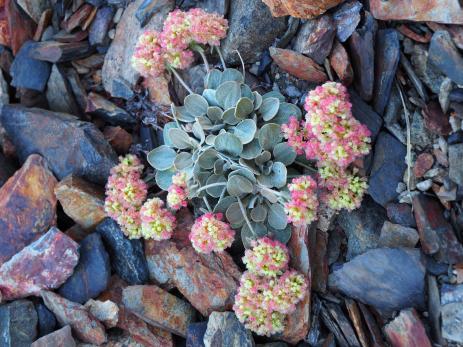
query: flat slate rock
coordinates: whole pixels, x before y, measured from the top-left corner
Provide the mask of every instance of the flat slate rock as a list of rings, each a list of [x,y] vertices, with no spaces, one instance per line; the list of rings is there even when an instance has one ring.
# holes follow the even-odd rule
[[[117,155],[101,133],[94,124],[81,121],[77,117],[62,113],[58,113],[36,108],[29,108],[19,105],[5,105],[0,120],[0,124],[4,127],[15,146],[20,160],[24,161],[27,156],[33,153],[38,153],[45,157],[53,172],[58,178],[62,179],[72,173],[95,183],[105,184],[110,170],[117,162]],[[50,136],[51,132],[55,136]]]
[[[38,322],[38,335],[39,337],[47,335],[55,331],[57,324],[56,318],[52,312],[42,303],[36,303],[35,308],[37,312]]]
[[[425,267],[421,260],[419,249],[391,248],[377,248],[358,256],[330,274],[329,283],[330,288],[336,290],[365,304],[371,305],[380,310],[388,312],[411,307],[423,307],[425,286],[424,282],[425,272]]]
[[[67,325],[62,328],[42,337],[33,343],[30,347],[54,347],[52,346],[61,347],[75,347],[76,343],[72,335],[71,327]]]
[[[429,61],[439,70],[457,84],[462,85],[463,83],[463,57],[455,45],[448,31],[436,31],[431,40],[428,53],[429,53]]]
[[[142,241],[138,239],[134,239],[130,240],[126,238],[117,223],[112,218],[106,218],[97,226],[96,230],[102,237],[110,256],[112,268],[123,280],[132,285],[146,283],[149,279],[149,275],[148,268],[144,253]]]
[[[254,347],[254,341],[251,332],[245,328],[243,324],[239,322],[237,318],[233,312],[213,312],[209,317],[207,329],[204,336],[204,341],[205,347],[225,346],[230,347]]]
[[[204,339],[204,335],[207,329],[207,322],[200,322],[196,323],[193,323],[188,326],[187,331],[186,343],[186,347],[205,347],[203,339]]]
[[[6,304],[0,305],[0,346],[10,347],[30,347],[32,342],[36,339],[37,335],[36,327],[37,325],[37,314],[35,310],[34,305],[31,301],[25,300],[19,300]]]
[[[381,129],[383,122],[382,117],[368,104],[351,88],[349,91],[350,101],[352,105],[352,113],[354,117],[361,123],[367,126],[371,133],[371,138],[373,143],[374,143]]]

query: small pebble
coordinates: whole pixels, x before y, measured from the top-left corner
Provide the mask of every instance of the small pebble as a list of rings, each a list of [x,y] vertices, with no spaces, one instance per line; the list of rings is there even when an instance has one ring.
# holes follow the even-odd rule
[[[417,183],[416,187],[421,191],[425,192],[426,191],[430,189],[433,183],[431,179],[427,179],[427,180]]]

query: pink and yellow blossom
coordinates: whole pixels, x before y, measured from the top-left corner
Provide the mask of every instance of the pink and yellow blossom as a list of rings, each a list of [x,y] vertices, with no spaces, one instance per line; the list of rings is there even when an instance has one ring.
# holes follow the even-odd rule
[[[228,21],[217,13],[209,13],[199,8],[193,8],[187,12],[188,21],[190,25],[189,30],[193,41],[200,44],[216,46],[220,45],[220,40],[225,37],[228,29]]]
[[[222,221],[223,215],[220,213],[215,214],[211,213],[207,213],[197,218],[192,228],[189,237],[193,246],[197,252],[204,253],[219,252],[231,246],[234,240],[235,232],[228,223]]]
[[[317,182],[309,176],[302,176],[293,179],[291,184],[288,184],[288,188],[290,192],[290,200],[285,205],[285,210],[288,216],[288,221],[298,226],[308,225],[317,219],[317,211],[319,206],[317,192]]]
[[[167,206],[173,210],[177,210],[183,207],[186,207],[188,203],[187,200],[188,196],[188,192],[186,179],[187,177],[185,172],[179,172],[173,176],[171,185],[168,189],[167,200]]]
[[[162,75],[165,70],[165,59],[163,50],[161,46],[162,41],[161,38],[161,33],[156,31],[151,30],[143,33],[140,37],[136,45],[134,53],[132,57],[132,67],[142,75],[146,77],[150,76],[155,77]]]
[[[152,239],[158,241],[169,239],[171,237],[176,225],[175,217],[164,207],[164,202],[158,198],[154,198],[147,200],[141,208],[140,212],[141,228],[141,234],[144,239]]]
[[[249,271],[257,275],[268,277],[272,277],[277,276],[284,272],[287,268],[289,260],[289,255],[286,246],[280,242],[266,237],[253,241],[252,248],[245,251],[245,256],[243,257],[243,261]]]

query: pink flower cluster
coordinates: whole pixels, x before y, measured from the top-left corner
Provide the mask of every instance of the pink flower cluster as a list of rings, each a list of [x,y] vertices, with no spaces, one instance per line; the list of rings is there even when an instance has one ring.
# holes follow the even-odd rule
[[[175,228],[176,222],[175,218],[167,209],[163,208],[164,202],[158,198],[154,198],[145,202],[140,211],[141,225],[141,235],[146,239],[153,239],[157,241],[165,240],[171,238],[173,232]]]
[[[256,242],[251,250],[247,251],[243,259],[248,269],[241,277],[240,284],[233,308],[239,320],[249,329],[260,335],[270,336],[284,331],[286,315],[291,314],[296,308],[296,304],[303,299],[309,287],[304,276],[296,271],[288,269],[288,262],[289,258],[286,246],[276,241],[265,238]],[[263,268],[271,270],[262,272]],[[274,260],[276,264],[268,264]],[[264,268],[263,263],[267,263]],[[261,275],[264,273],[269,275]]]
[[[168,207],[175,211],[180,209],[182,207],[186,207],[187,205],[188,192],[186,179],[187,177],[185,172],[179,172],[173,176],[171,185],[168,189],[167,200]]]
[[[132,61],[132,66],[144,76],[160,76],[164,71],[166,64],[171,67],[179,69],[184,69],[190,66],[194,60],[193,52],[191,48],[198,44],[219,45],[221,39],[225,37],[228,26],[227,20],[215,13],[208,13],[201,9],[196,8],[185,12],[178,10],[171,12],[166,18],[162,32],[152,31],[145,32],[140,38],[136,46]]]
[[[220,213],[215,214],[211,213],[207,213],[197,218],[191,229],[191,232],[189,236],[191,242],[194,248],[197,252],[209,254],[214,251],[219,252],[231,246],[234,240],[235,232],[228,223],[222,221],[223,215]]]
[[[304,225],[308,225],[317,219],[318,200],[317,193],[317,183],[311,176],[302,176],[293,179],[291,184],[288,184],[288,188],[290,192],[291,199],[285,205],[285,210],[288,216],[288,221],[298,226]]]

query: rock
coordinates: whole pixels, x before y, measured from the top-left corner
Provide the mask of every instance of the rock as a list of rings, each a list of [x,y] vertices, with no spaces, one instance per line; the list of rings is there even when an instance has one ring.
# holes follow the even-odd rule
[[[70,85],[65,76],[63,71],[54,63],[50,77],[47,84],[47,90],[46,95],[50,110],[58,112],[62,112],[76,115],[80,113],[76,102]]]
[[[29,56],[29,53],[34,46],[34,41],[29,41],[24,44],[16,55],[10,70],[11,75],[13,79],[11,83],[13,87],[30,89],[41,92],[45,90],[51,71],[51,64],[47,62],[34,59]]]
[[[134,239],[130,240],[126,238],[116,222],[110,218],[106,218],[97,226],[96,230],[101,236],[110,255],[111,263],[113,269],[121,278],[130,284],[143,284],[147,282],[149,278],[148,267],[144,256],[143,245],[141,240]]]
[[[445,136],[450,134],[452,130],[449,122],[449,118],[445,115],[440,106],[438,102],[432,101],[426,105],[422,110],[422,114],[424,118],[424,124],[427,130],[434,134],[438,135]]]
[[[169,79],[165,76],[153,77],[144,78],[143,85],[149,92],[150,100],[157,103],[161,105],[167,106],[172,103],[171,98],[169,94]],[[173,80],[174,86],[177,81],[176,79]],[[190,88],[193,87],[189,84]],[[181,99],[181,97],[178,98]]]
[[[37,324],[37,315],[33,303],[27,300],[19,300],[6,304],[0,306],[0,346],[29,347],[36,338],[37,334],[36,328]]]
[[[110,27],[112,19],[113,19],[115,11],[113,7],[109,6],[106,6],[99,8],[93,21],[90,27],[89,34],[89,41],[90,45],[99,45],[103,44],[107,33]]]
[[[37,239],[53,225],[56,223],[56,198],[53,192],[56,182],[44,159],[38,155],[31,155],[24,164],[0,189],[0,265],[4,263],[26,246]]]
[[[149,21],[145,27],[141,28],[140,24],[135,15],[136,11],[145,0],[137,0],[129,5],[125,10],[116,28],[116,34],[106,54],[102,72],[103,85],[106,91],[112,96],[127,99],[133,97],[133,89],[140,75],[132,68],[130,63],[138,37],[146,30],[162,30],[163,21],[167,15],[174,7],[175,0],[165,1],[165,4],[160,11],[155,14]]]
[[[291,50],[269,47],[270,54],[275,63],[283,70],[299,78],[310,82],[321,83],[327,80],[327,76],[324,72],[322,67],[315,63],[312,59]]]
[[[353,70],[350,61],[350,59],[343,45],[339,41],[335,40],[333,46],[330,57],[329,58],[331,66],[341,81],[346,87],[352,84],[354,76]]]
[[[8,22],[9,44],[13,52],[13,55],[16,55],[25,42],[32,39],[34,35],[36,29],[36,25],[33,20],[28,17],[20,8],[17,4],[15,0],[6,0],[3,2],[6,10],[5,12],[6,18]]]
[[[424,282],[425,268],[420,258],[420,250],[402,249],[378,248],[369,251],[354,258],[332,273],[329,278],[329,284],[331,288],[340,291],[345,295],[384,311],[392,311],[412,307],[421,307],[424,303]]]
[[[103,325],[85,309],[85,307],[79,304],[69,301],[50,291],[42,291],[41,294],[45,304],[55,315],[58,321],[62,325],[68,325],[71,327],[74,334],[79,340],[86,343],[99,345],[106,342],[107,338]]]
[[[356,77],[354,83],[356,89],[362,98],[366,101],[370,101],[373,95],[374,85],[374,64],[375,56],[374,52],[375,42],[375,37],[377,28],[377,24],[373,17],[365,10],[365,24],[360,28],[353,32],[348,41],[349,50],[355,76]]]
[[[104,208],[104,203],[105,195],[103,190],[98,186],[73,175],[70,175],[57,184],[55,188],[55,194],[61,205],[65,213],[79,225],[86,230],[93,230],[106,216]]]
[[[262,52],[270,46],[274,42],[276,38],[282,35],[286,29],[286,20],[283,18],[273,18],[271,13],[267,7],[262,1],[246,0],[231,1],[229,13],[229,29],[226,38],[222,40],[221,49],[227,64],[234,65],[240,65],[240,60],[235,50],[239,51],[243,59],[247,63],[254,63],[258,60]],[[259,40],[254,39],[259,36]]]
[[[319,0],[315,1],[307,0],[263,0],[264,3],[267,4],[272,12],[272,15],[277,17],[290,15],[291,16],[304,19],[310,19],[316,17],[342,2],[344,0]]]
[[[461,322],[463,318],[463,285],[453,285],[443,284],[441,291],[441,302],[442,332],[443,338],[459,343],[463,343],[463,333],[461,329]]]
[[[61,24],[61,26],[66,32],[71,33],[75,28],[81,27],[85,31],[86,21],[91,15],[94,10],[93,6],[89,4],[84,4],[78,8],[73,14],[64,20]]]
[[[330,15],[325,15],[316,19],[308,21],[302,26],[296,38],[296,41],[294,45],[294,50],[300,53],[307,55],[319,64],[323,64],[326,57],[330,54],[336,32],[333,20]]]
[[[378,31],[376,38],[377,40],[375,56],[375,86],[373,96],[374,109],[381,115],[383,114],[390,97],[392,86],[396,73],[400,57],[400,45],[398,32],[393,29],[383,29]]]
[[[186,347],[205,347],[204,345],[204,341],[203,341],[205,333],[207,329],[207,322],[199,322],[197,323],[193,323],[188,326],[187,331],[186,343]]]
[[[463,84],[463,58],[454,44],[450,35],[447,31],[436,31],[433,36],[429,48],[429,61],[439,70],[457,84]],[[459,11],[463,13],[463,10]]]
[[[456,144],[448,146],[449,160],[449,178],[454,182],[463,187],[463,172],[462,168],[463,166],[463,143]]]
[[[110,279],[111,273],[109,258],[99,234],[93,233],[86,237],[80,244],[79,252],[80,256],[79,262],[70,278],[59,288],[58,293],[63,297],[71,301],[82,304],[91,299],[96,297],[106,289]]]
[[[30,57],[34,59],[54,63],[61,63],[70,61],[90,56],[94,50],[89,45],[87,41],[68,42],[46,41],[38,42],[34,44],[29,53]]]
[[[419,237],[418,233],[416,229],[403,226],[399,224],[394,224],[386,220],[383,225],[378,243],[380,247],[398,248],[402,247],[407,248],[414,248],[419,241]]]
[[[145,246],[145,252],[151,279],[160,284],[173,284],[202,315],[207,316],[214,311],[220,311],[231,310],[234,302],[234,297],[237,292],[241,272],[227,252],[215,253],[208,255],[199,254],[190,246],[182,248],[171,241],[146,241]]]
[[[339,6],[337,10],[333,14],[333,18],[337,29],[336,33],[337,37],[340,42],[344,42],[350,37],[357,27],[361,20],[360,11],[363,5],[359,1],[355,0],[351,0],[346,2]]]
[[[421,114],[416,110],[411,116],[410,122],[411,122],[410,126],[411,138],[411,144],[413,148],[418,148],[419,150],[423,150],[427,148],[429,144],[433,142],[433,137],[431,132],[427,129],[425,120]],[[404,140],[403,143],[407,143]]]
[[[4,301],[25,297],[32,295],[38,295],[41,290],[46,289],[53,289],[59,287],[71,274],[78,261],[77,243],[55,228],[51,228],[48,232],[32,243],[23,249],[0,267],[0,293]]]
[[[31,347],[49,347],[53,346],[68,347],[75,347],[76,345],[75,341],[72,335],[71,328],[68,324],[62,328],[39,339],[32,343]]]
[[[53,9],[49,8],[47,9],[41,13],[40,18],[38,22],[37,28],[34,35],[33,40],[35,41],[39,41],[41,40],[45,30],[48,28],[51,23],[52,18],[53,14]]]
[[[95,93],[89,92],[87,100],[87,107],[85,112],[102,119],[107,122],[112,124],[126,126],[133,125],[136,123],[136,119],[133,117],[123,109],[118,107],[114,104],[103,97]]]
[[[310,292],[307,292],[303,299],[296,305],[296,310],[291,314],[287,316],[285,324],[285,328],[282,334],[281,339],[291,344],[295,344],[302,340],[306,338],[310,327],[310,306],[311,308],[310,299],[311,297]]]
[[[36,303],[35,308],[37,313],[38,321],[38,335],[39,337],[47,335],[51,333],[56,330],[57,321],[54,315],[46,306],[41,303]]]
[[[363,101],[363,99],[353,90],[349,90],[350,97],[350,101],[352,105],[352,113],[354,117],[361,123],[367,126],[371,133],[371,139],[374,144],[378,135],[381,129],[383,122],[381,117],[370,105]]]
[[[169,331],[179,336],[186,337],[187,326],[195,320],[195,311],[189,303],[180,299],[158,287],[153,285],[139,286],[129,286],[123,290],[122,301],[123,305],[129,310],[145,321],[150,324]]]
[[[427,171],[431,169],[434,163],[434,158],[432,154],[426,153],[421,153],[417,158],[416,160],[413,168],[413,172],[416,178],[420,178],[424,176]]]
[[[348,260],[373,248],[377,248],[382,226],[386,220],[386,213],[384,209],[367,196],[365,196],[359,209],[350,212],[343,210],[338,214],[337,222],[344,230],[348,239],[348,250],[346,256]]]
[[[226,17],[227,14],[229,9],[230,1],[231,0],[200,0],[197,5],[199,7],[207,11],[208,12],[214,12]]]
[[[210,315],[209,319],[204,337],[204,343],[205,347],[225,346],[230,347],[254,347],[254,343],[251,332],[245,329],[243,325],[238,320],[233,312],[214,312]]]
[[[458,3],[451,0],[433,0],[425,2],[418,0],[412,0],[408,1],[406,7],[401,0],[389,0],[386,2],[382,0],[370,0],[370,8],[375,18],[386,21],[391,20],[429,21],[434,22],[454,24],[463,24],[463,10]]]
[[[7,158],[0,152],[0,189],[6,181],[14,174],[15,170],[13,166]]]
[[[401,203],[387,203],[386,207],[388,219],[393,223],[399,224],[403,226],[408,227],[416,228],[416,224],[413,212],[411,206],[407,204]]]
[[[402,310],[398,316],[384,327],[385,334],[393,347],[405,347],[414,346],[431,347],[432,345],[426,333],[425,328],[416,311],[413,309]]]
[[[17,4],[37,23],[39,23],[42,13],[46,10],[52,6],[48,0],[17,0]]]
[[[379,135],[376,142],[371,173],[369,181],[369,187],[368,191],[372,198],[378,203],[384,206],[393,200],[398,196],[396,189],[397,185],[402,181],[404,172],[406,168],[405,158],[406,154],[406,147],[393,136],[383,131]]]
[[[412,52],[411,61],[414,71],[420,80],[424,82],[431,90],[434,93],[439,94],[441,86],[447,77],[446,77],[432,64],[428,58],[428,51],[421,45],[415,45]],[[403,58],[401,61],[405,61]]]
[[[39,153],[45,157],[53,172],[60,180],[72,173],[95,183],[103,184],[106,182],[110,170],[117,162],[117,157],[114,151],[94,124],[82,121],[71,115],[57,113],[35,108],[28,108],[18,105],[7,105],[3,109],[0,121],[15,145],[19,158],[23,160],[32,153]],[[51,129],[53,129],[54,136],[49,136]]]
[[[9,86],[7,82],[6,82],[2,72],[0,70],[0,110],[5,104],[9,104],[10,100],[9,91]]]
[[[83,305],[88,309],[91,314],[101,322],[109,329],[110,328],[116,327],[119,320],[119,309],[117,305],[113,302],[109,300],[104,302],[100,301],[96,301],[91,299]]]
[[[133,142],[132,137],[126,130],[118,126],[112,127],[114,126],[108,126],[104,128],[103,133],[104,137],[118,154],[126,154],[129,150]]]
[[[311,289],[321,293],[325,293],[326,289],[329,271],[328,256],[327,257],[328,243],[328,232],[311,228],[309,231],[309,237],[308,241],[311,273]]]
[[[441,204],[436,200],[423,194],[418,194],[413,199],[413,208],[418,231],[420,236],[421,248],[425,254],[434,255],[439,262],[444,262],[448,264],[453,264],[463,262],[463,247],[457,239],[450,223],[445,220],[444,215],[444,210]]]

